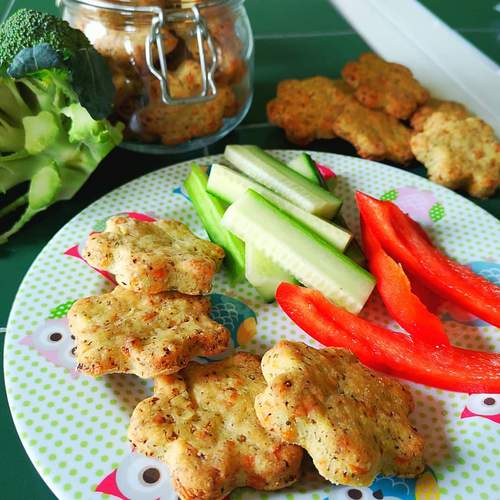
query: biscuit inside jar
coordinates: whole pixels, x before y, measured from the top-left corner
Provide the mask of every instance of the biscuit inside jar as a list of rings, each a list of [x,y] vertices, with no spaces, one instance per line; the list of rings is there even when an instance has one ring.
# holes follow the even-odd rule
[[[64,17],[75,27],[83,31],[97,50],[105,57],[111,69],[116,92],[112,120],[125,122],[125,137],[128,141],[175,146],[194,139],[212,135],[235,124],[240,114],[244,112],[251,95],[250,75],[248,70],[251,53],[251,31],[241,2],[234,2],[228,5],[223,2],[210,2],[159,0],[112,0],[119,7],[161,7],[168,21],[161,29],[161,33],[168,92],[173,100],[194,98],[201,95],[203,90],[202,71],[203,58],[208,71],[214,53],[217,61],[213,76],[213,80],[216,87],[216,95],[201,102],[165,104],[159,79],[153,73],[147,61],[146,55],[153,14],[120,10],[108,10],[66,0]],[[198,44],[196,23],[191,20],[170,20],[169,14],[180,11],[189,12],[193,5],[197,6],[212,42],[210,46],[206,38],[202,42],[203,52]],[[152,44],[152,63],[157,68],[161,68],[158,46]]]

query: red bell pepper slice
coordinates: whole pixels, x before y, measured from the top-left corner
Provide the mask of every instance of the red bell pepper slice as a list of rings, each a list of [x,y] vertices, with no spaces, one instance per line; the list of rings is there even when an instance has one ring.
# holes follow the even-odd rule
[[[336,177],[336,174],[328,167],[317,162],[315,162],[315,164],[319,172],[323,178],[325,182],[332,178]]]
[[[436,315],[432,314],[412,290],[412,286],[401,266],[396,262],[385,252],[369,227],[361,220],[363,250],[368,260],[369,270],[377,279],[377,289],[391,317],[417,340],[421,340],[435,346],[440,345],[449,345],[449,341],[440,320]]]
[[[418,224],[405,214],[394,204],[390,202],[377,200],[365,194],[358,192],[356,198],[359,209],[364,222],[371,229],[383,248],[388,254],[421,280],[425,284],[444,298],[455,303],[476,316],[500,328],[500,287],[477,275],[468,268],[452,260],[435,248],[426,233]]]
[[[420,279],[410,272],[405,269],[404,270],[410,282],[412,291],[428,309],[430,311],[436,314],[440,307],[445,301],[444,299],[431,290],[424,284],[422,283]]]
[[[287,283],[281,283],[277,290],[276,298],[283,311],[301,328],[312,337],[324,345],[345,348],[351,351],[367,366],[393,376],[434,387],[452,391],[474,393],[498,393],[500,389],[500,354],[463,349],[453,346],[433,347],[421,342],[415,342],[410,336],[377,326],[336,306],[327,300],[320,292]]]

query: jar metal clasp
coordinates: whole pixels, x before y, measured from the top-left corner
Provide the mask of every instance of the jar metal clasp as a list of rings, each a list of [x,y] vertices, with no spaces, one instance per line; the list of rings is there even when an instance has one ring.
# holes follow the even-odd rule
[[[151,32],[147,39],[146,48],[146,60],[148,67],[151,72],[160,82],[162,99],[165,104],[188,104],[204,102],[216,96],[217,90],[214,80],[214,76],[217,65],[217,56],[214,44],[204,20],[199,11],[197,6],[193,6],[190,10],[184,12],[180,11],[167,14],[166,22],[191,21],[195,26],[202,80],[201,94],[184,98],[175,98],[171,96],[168,87],[168,77],[166,60],[163,47],[163,41],[161,33],[161,29],[165,24],[165,18],[163,9],[159,9],[159,14],[154,17],[152,21]],[[155,67],[153,55],[153,47],[155,43],[158,51],[160,64],[160,68]],[[205,52],[204,42],[206,42],[208,50],[208,62]]]
[[[215,72],[217,67],[217,55],[215,46],[204,19],[196,5],[189,9],[169,12],[158,6],[132,6],[120,5],[110,2],[98,0],[57,0],[58,5],[68,2],[81,4],[87,6],[108,10],[131,13],[148,13],[152,15],[150,34],[146,37],[145,49],[146,63],[151,73],[159,80],[160,84],[162,101],[166,104],[173,104],[178,105],[200,103],[213,99],[217,94],[217,89],[214,79]],[[167,65],[163,43],[162,28],[178,21],[192,22],[194,26],[198,48],[202,87],[198,95],[180,98],[173,97],[169,91]],[[159,67],[155,66],[154,49],[155,45],[158,53]]]

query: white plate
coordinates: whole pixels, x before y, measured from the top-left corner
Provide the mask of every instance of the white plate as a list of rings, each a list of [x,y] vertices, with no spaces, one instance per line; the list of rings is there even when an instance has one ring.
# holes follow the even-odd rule
[[[5,375],[8,397],[14,421],[24,446],[37,470],[59,499],[101,498],[104,492],[111,498],[142,500],[176,498],[165,470],[158,462],[130,452],[126,434],[129,417],[136,404],[150,394],[150,384],[133,376],[116,375],[93,379],[76,374],[65,314],[72,301],[80,297],[109,290],[112,284],[74,256],[90,231],[101,228],[105,218],[120,212],[135,212],[182,220],[201,236],[205,233],[181,186],[191,166],[191,161],[159,170],[122,186],[91,205],[58,232],[33,263],[18,292],[9,320],[5,345]],[[427,439],[426,457],[429,467],[426,474],[416,481],[393,478],[378,479],[371,488],[360,489],[363,498],[380,498],[379,489],[386,498],[406,500],[443,497],[499,500],[500,496],[500,453],[498,445],[500,425],[500,395],[471,396],[411,385],[417,406],[413,416],[417,426]],[[353,196],[355,189],[392,199],[427,228],[435,241],[453,257],[496,282],[500,282],[500,265],[493,261],[500,247],[500,225],[495,218],[455,193],[399,169],[355,158],[325,153],[312,153],[316,161],[329,166],[340,176],[338,192],[344,201],[343,213],[348,223],[357,230],[357,216]],[[225,314],[225,321],[231,321],[236,345],[238,325],[255,311],[258,325],[257,335],[241,347],[261,354],[281,338],[313,342],[287,319],[277,306],[263,303],[250,286],[242,285],[232,288],[222,272],[215,280],[214,291],[244,301],[251,309],[237,307],[227,298],[217,312]],[[499,351],[499,338],[496,329],[449,307],[443,314],[447,331],[455,344],[471,348]],[[249,490],[237,490],[231,496],[293,499],[303,497],[320,500],[350,497],[348,489],[325,484],[303,484],[285,491],[263,494]],[[379,324],[395,326],[375,297],[362,314]],[[141,478],[142,471],[151,467],[163,470],[159,483],[149,485]],[[284,161],[291,159],[298,151],[275,151]],[[198,161],[207,165],[219,157],[207,157]]]

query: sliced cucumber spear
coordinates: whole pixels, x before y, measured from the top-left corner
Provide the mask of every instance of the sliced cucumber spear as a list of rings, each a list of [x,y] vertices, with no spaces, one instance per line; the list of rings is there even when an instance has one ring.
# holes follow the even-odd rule
[[[322,176],[318,170],[314,161],[308,153],[301,153],[293,159],[286,165],[293,170],[309,180],[315,184],[320,186],[325,187],[325,182]]]
[[[333,194],[335,194],[335,191],[337,187],[338,181],[338,177],[339,176],[335,175],[330,177],[325,181],[325,186],[328,191]]]
[[[287,166],[304,177],[327,190],[334,195],[338,180],[336,175],[334,175],[325,180],[315,162],[308,153],[301,153],[288,163]]]
[[[276,264],[263,253],[250,243],[245,245],[246,278],[249,283],[254,286],[259,294],[265,301],[270,302],[274,301],[277,287],[282,281],[297,283],[292,275]]]
[[[221,201],[207,192],[207,174],[197,165],[193,165],[190,174],[184,184],[187,192],[205,228],[210,239],[215,243],[221,246],[225,252],[225,263],[233,283],[243,282],[245,278],[245,250],[244,243],[224,227],[221,222],[225,209]]]
[[[316,233],[326,241],[343,251],[348,245],[352,237],[351,233],[328,221],[326,221],[294,205],[287,200],[230,168],[219,164],[212,164],[207,187],[208,192],[222,199],[228,203],[232,203],[239,199],[250,188],[259,193],[289,215],[296,219],[312,231]]]
[[[366,264],[366,258],[364,254],[360,245],[354,237],[353,237],[344,252],[346,256],[347,256],[359,265],[365,268]],[[346,228],[344,229],[349,230],[348,226],[345,220],[342,215],[339,213],[334,217],[333,221],[341,227]]]
[[[333,176],[324,181],[315,164],[310,155],[306,153],[301,153],[286,165],[318,185],[322,185],[333,194],[337,186],[338,179],[337,176]],[[359,243],[352,237],[347,247],[344,250],[345,255],[361,266],[366,266],[366,259]],[[342,215],[341,215],[339,211],[333,219],[334,223],[343,228],[350,231]]]
[[[319,290],[336,303],[354,313],[358,313],[363,307],[375,285],[375,280],[372,275],[349,259],[338,250],[311,232],[300,223],[286,214],[258,193],[249,189],[245,194],[228,208],[222,220],[224,226],[244,241],[250,243],[276,264],[295,276],[299,281],[305,285]]]
[[[338,211],[341,205],[341,200],[324,189],[292,170],[283,163],[257,146],[228,145],[225,150],[224,157],[238,169],[254,180],[306,211],[325,218],[332,218]]]

